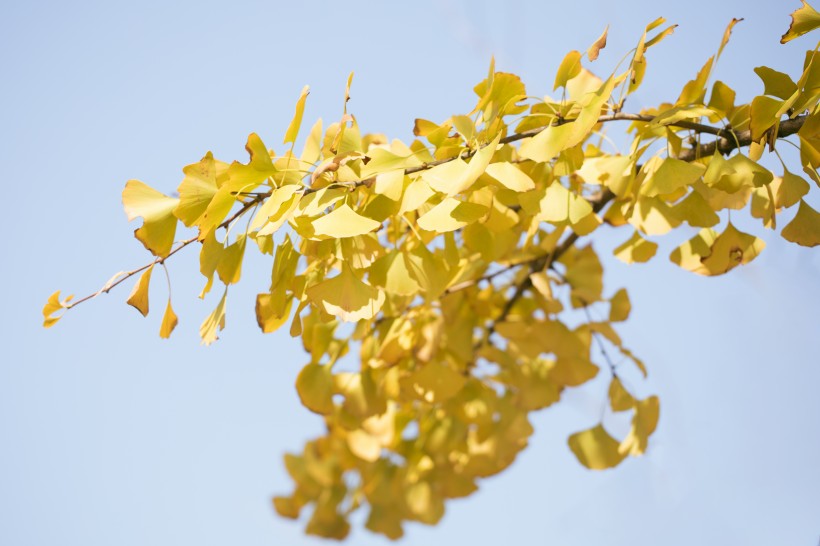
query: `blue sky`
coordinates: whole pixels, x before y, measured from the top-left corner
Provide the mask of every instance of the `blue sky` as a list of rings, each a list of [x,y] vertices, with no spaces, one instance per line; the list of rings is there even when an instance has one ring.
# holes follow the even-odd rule
[[[12,545],[320,544],[302,534],[302,525],[275,517],[269,498],[290,488],[280,457],[321,431],[321,420],[300,406],[292,384],[305,359],[298,343],[284,332],[262,336],[255,323],[253,304],[258,288],[267,286],[269,262],[259,257],[246,263],[241,287],[232,291],[227,327],[216,346],[200,347],[197,327],[216,302],[196,299],[201,286],[195,254],[176,256],[170,265],[180,325],[170,341],[158,339],[158,305],[166,292],[155,282],[154,313],[146,321],[124,303],[129,286],[77,308],[52,330],[42,330],[40,310],[50,292],[90,294],[116,272],[138,266],[148,259],[121,210],[120,195],[125,181],[135,177],[169,193],[181,182],[181,166],[197,161],[209,149],[222,160],[244,159],[247,133],[256,132],[277,149],[303,84],[311,84],[305,123],[339,117],[346,75],[355,70],[350,108],[364,129],[409,141],[414,117],[440,120],[473,108],[472,86],[483,78],[492,54],[499,70],[520,74],[534,96],[549,92],[558,63],[569,49],[584,49],[610,24],[609,43],[594,70],[609,71],[637,40],[644,25],[661,14],[681,27],[650,53],[646,84],[628,111],[672,99],[716,49],[728,20],[744,16],[716,71],[746,101],[763,89],[752,68],[763,64],[795,75],[815,37],[805,37],[783,47],[778,41],[799,1],[504,2],[451,0],[407,3],[348,2],[21,2],[5,6],[0,21],[0,155],[4,168],[6,212],[0,217],[7,248],[0,273],[4,304],[0,320],[0,543]],[[755,226],[768,245],[761,258],[723,278],[703,279],[678,269],[664,258],[687,233],[664,239],[653,263],[630,267],[608,258],[605,281],[608,293],[626,285],[633,300],[633,316],[620,330],[624,339],[650,366],[650,379],[637,385],[641,394],[658,393],[662,406],[660,427],[646,456],[601,474],[582,469],[565,446],[568,434],[596,423],[605,382],[596,382],[567,396],[562,405],[535,415],[532,444],[506,473],[483,482],[474,497],[449,503],[446,518],[435,528],[409,524],[404,544],[689,545],[693,543],[816,544],[820,535],[820,382],[818,324],[820,258],[816,250],[797,247]],[[349,540],[362,546],[387,543],[358,526]],[[627,235],[602,233],[595,245],[603,256]]]

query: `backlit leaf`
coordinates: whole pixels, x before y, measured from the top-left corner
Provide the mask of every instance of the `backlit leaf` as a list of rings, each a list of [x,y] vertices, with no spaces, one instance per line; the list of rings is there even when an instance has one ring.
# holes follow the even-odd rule
[[[487,174],[507,188],[514,191],[521,192],[529,191],[534,188],[534,184],[531,178],[510,162],[498,162],[488,165],[486,172]]]
[[[418,226],[425,230],[441,233],[453,231],[461,228],[483,217],[488,212],[489,208],[479,204],[460,201],[454,198],[448,197],[441,202],[418,219]]]
[[[332,398],[333,394],[333,376],[329,365],[322,365],[315,363],[311,363],[304,366],[296,378],[296,389],[302,403],[306,407],[313,412],[321,414],[329,414],[334,410],[334,406]]]
[[[218,331],[224,329],[225,324],[227,287],[222,297],[213,312],[205,319],[200,327],[200,336],[204,345],[209,345],[218,339]]]
[[[171,305],[171,301],[169,297],[167,304],[165,312],[164,312],[159,334],[162,339],[168,339],[178,323],[178,318]]]
[[[573,434],[568,439],[569,447],[576,456],[579,462],[588,468],[595,470],[601,470],[615,467],[623,461],[626,455],[619,452],[619,442],[610,436],[608,432],[599,424],[593,428]]]
[[[609,25],[607,25],[600,37],[588,48],[587,52],[587,56],[590,61],[595,61],[598,57],[601,49],[605,48],[607,43],[607,39],[608,29]]]
[[[782,235],[786,240],[796,243],[802,246],[813,247],[820,244],[820,214],[811,207],[802,199],[797,213],[791,222],[783,228]]]
[[[655,396],[651,396],[646,399],[637,402],[630,432],[626,438],[622,441],[618,449],[620,453],[636,456],[642,455],[646,450],[648,442],[648,438],[656,429],[659,417],[659,399]]]
[[[617,376],[612,378],[608,392],[611,409],[616,412],[625,411],[633,408],[636,403],[636,401],[632,395],[625,389],[620,379]]]
[[[554,83],[553,91],[565,86],[567,82],[579,74],[581,69],[581,53],[577,51],[573,50],[566,55],[559,66]]]
[[[630,238],[614,250],[614,255],[622,261],[628,264],[637,262],[642,263],[646,262],[654,256],[658,247],[657,243],[643,239],[636,230]]]
[[[169,197],[151,188],[138,180],[128,180],[122,194],[123,204],[129,221],[141,216],[144,221],[143,225],[135,231],[136,238],[142,242],[145,247],[155,255],[161,257],[166,257],[170,251],[173,244],[176,229],[177,219],[173,213],[179,203],[179,199]]]
[[[153,263],[146,271],[141,274],[137,282],[134,286],[126,303],[137,309],[143,316],[147,316],[149,309],[149,305],[148,296],[150,279],[153,268]]]
[[[311,286],[306,291],[308,298],[316,305],[321,307],[328,313],[348,322],[355,322],[362,319],[371,319],[378,313],[385,301],[385,293],[359,280],[348,265],[343,263],[341,274]]]
[[[294,116],[291,121],[286,132],[283,143],[285,144],[290,143],[294,143],[297,137],[302,121],[306,99],[309,93],[309,86],[306,85],[302,90],[296,106]]]
[[[610,307],[609,320],[612,322],[618,322],[626,320],[628,318],[631,311],[631,305],[627,291],[622,288],[616,292],[610,301]]]
[[[810,6],[806,0],[802,0],[802,7],[794,11],[791,15],[792,20],[788,30],[781,38],[780,42],[784,44],[798,37],[811,31],[820,26],[820,13]]]
[[[66,309],[74,295],[69,296],[62,301],[59,299],[60,291],[56,291],[48,298],[47,302],[44,306],[42,312],[44,318],[43,325],[45,328],[49,328],[55,324],[60,320],[61,316],[52,316],[57,312]]]
[[[325,237],[335,238],[339,239],[361,235],[378,229],[381,225],[379,222],[358,214],[354,211],[345,203],[337,207],[328,214],[321,217],[313,222],[314,236],[318,238]]]

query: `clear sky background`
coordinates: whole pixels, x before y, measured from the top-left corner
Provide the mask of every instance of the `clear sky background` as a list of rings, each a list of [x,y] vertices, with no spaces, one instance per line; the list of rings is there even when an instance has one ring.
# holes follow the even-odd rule
[[[798,77],[804,50],[814,48],[816,36],[778,44],[798,0],[585,1],[255,2],[146,2],[14,2],[0,9],[0,152],[3,174],[0,340],[0,545],[310,545],[324,542],[303,535],[303,525],[276,517],[269,497],[290,490],[281,455],[321,431],[321,420],[300,406],[292,384],[306,357],[285,331],[262,336],[254,322],[254,295],[267,287],[270,261],[248,257],[240,286],[231,291],[226,329],[214,347],[199,346],[198,325],[216,303],[196,299],[202,284],[195,251],[169,262],[180,325],[169,342],[157,337],[165,290],[160,274],[152,287],[153,313],[146,320],[124,303],[131,285],[75,309],[52,330],[42,330],[40,309],[54,289],[82,296],[95,290],[117,271],[134,268],[149,259],[123,214],[119,196],[126,180],[134,177],[170,193],[182,179],[181,168],[210,151],[223,160],[247,160],[243,147],[250,131],[278,150],[302,85],[311,84],[305,122],[339,119],[346,75],[355,70],[350,107],[364,129],[409,141],[415,116],[440,121],[474,107],[473,85],[484,77],[492,54],[499,70],[520,74],[534,96],[549,92],[558,63],[569,49],[585,49],[610,23],[609,44],[593,69],[606,74],[636,42],[645,24],[661,14],[681,27],[650,53],[646,84],[627,110],[673,99],[716,48],[731,17],[744,17],[716,71],[746,101],[763,89],[752,68],[765,64]],[[619,331],[650,368],[650,380],[635,383],[640,393],[661,396],[661,422],[647,455],[605,472],[586,471],[565,446],[567,435],[597,422],[606,379],[567,395],[565,403],[535,415],[532,443],[509,470],[483,482],[477,495],[451,503],[439,526],[408,525],[404,544],[678,546],[697,544],[816,545],[820,536],[820,253],[784,241],[754,225],[769,246],[755,262],[722,278],[700,278],[672,266],[665,256],[690,233],[669,236],[650,265],[629,267],[607,257],[606,293],[626,285],[633,300],[633,316]],[[349,543],[383,546],[387,541],[362,529],[360,516]],[[602,257],[628,235],[595,233]],[[777,219],[782,227],[794,212]]]

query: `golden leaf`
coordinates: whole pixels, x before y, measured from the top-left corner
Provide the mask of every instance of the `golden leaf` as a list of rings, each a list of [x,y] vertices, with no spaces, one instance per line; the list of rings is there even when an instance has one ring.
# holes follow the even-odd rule
[[[150,279],[154,264],[152,264],[146,271],[141,274],[137,282],[134,286],[126,303],[137,309],[143,316],[147,316],[149,309],[149,305],[148,296]]]

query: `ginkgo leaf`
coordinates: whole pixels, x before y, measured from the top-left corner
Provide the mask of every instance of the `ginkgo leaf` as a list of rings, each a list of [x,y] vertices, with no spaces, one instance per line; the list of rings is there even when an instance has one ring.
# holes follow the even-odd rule
[[[625,197],[632,187],[635,177],[635,171],[634,160],[629,156],[605,156],[593,158],[586,158],[577,173],[589,184],[602,184],[619,197]]]
[[[619,452],[619,442],[610,436],[608,432],[600,424],[592,428],[571,435],[568,440],[569,447],[576,456],[579,462],[588,468],[595,470],[602,470],[614,467],[621,463],[626,455]]]
[[[199,163],[192,164],[183,168],[185,177],[177,190],[180,196],[179,202],[173,212],[175,216],[181,220],[188,227],[197,224],[200,218],[207,208],[218,189],[218,181],[221,177],[223,181],[227,179],[227,164],[214,160],[212,153],[208,152]]]
[[[164,312],[159,334],[161,338],[165,339],[169,338],[174,329],[178,324],[178,318],[173,310],[170,297],[169,296],[165,312]]]
[[[255,307],[256,311],[257,322],[263,333],[271,333],[275,331],[280,327],[288,320],[292,306],[293,298],[282,298],[277,301],[273,294],[258,294]],[[281,306],[276,304],[281,301]]]
[[[786,240],[796,243],[802,246],[813,247],[820,244],[820,214],[811,207],[802,199],[797,213],[791,222],[784,227],[781,234]]]
[[[720,58],[721,55],[725,47],[728,43],[733,29],[736,24],[744,20],[743,18],[733,18],[727,26],[725,30],[717,53],[716,58]]]
[[[705,257],[709,255],[711,247],[718,235],[716,231],[706,227],[693,237],[676,248],[670,255],[670,260],[682,268],[699,274],[708,275],[708,271],[703,265],[701,260]]]
[[[224,248],[219,257],[216,267],[216,271],[221,281],[226,285],[238,283],[241,276],[242,264],[246,243],[246,237],[244,233],[239,236],[235,242]]]
[[[495,152],[501,137],[500,133],[491,142],[477,150],[468,163],[459,158],[436,166],[421,173],[421,178],[428,183],[430,187],[449,196],[453,196],[463,192],[473,185],[478,178],[485,172]]]
[[[145,247],[155,255],[161,257],[166,257],[170,251],[173,244],[176,229],[177,219],[173,213],[179,203],[179,199],[169,197],[159,192],[137,180],[128,180],[122,194],[123,205],[129,221],[141,216],[144,221],[143,226],[134,231],[136,238],[142,242]]]
[[[691,227],[710,227],[719,223],[720,219],[716,212],[710,207],[708,202],[704,198],[698,191],[691,191],[687,197],[673,207],[674,214],[683,221],[686,221]]]
[[[309,299],[316,305],[323,308],[326,312],[348,322],[355,322],[362,319],[371,319],[378,313],[385,301],[385,296],[384,292],[359,280],[347,264],[343,262],[341,274],[316,284],[307,288],[306,293]]]
[[[487,166],[486,173],[504,186],[516,192],[523,192],[531,190],[535,187],[531,178],[510,162],[497,162]]]
[[[294,210],[297,205],[300,196],[299,192],[304,189],[296,185],[286,185],[273,189],[271,194],[263,203],[259,208],[250,227],[251,231],[259,230],[262,235],[271,234],[278,230],[288,219],[288,215]]]
[[[409,296],[417,294],[420,290],[420,286],[410,272],[410,266],[406,254],[398,250],[394,250],[377,260],[370,269],[370,280],[373,284],[383,287],[388,293],[403,296]]]
[[[788,208],[799,202],[809,192],[810,186],[803,178],[788,171],[788,169],[784,169],[784,174],[775,192],[775,204],[777,208]]]
[[[610,309],[609,318],[610,322],[620,322],[625,320],[628,318],[631,311],[631,303],[627,291],[622,288],[616,292],[614,296],[610,300]]]
[[[797,85],[787,74],[777,71],[765,66],[761,66],[754,69],[755,73],[760,77],[764,84],[764,94],[773,96],[785,100],[789,99],[797,89]]]
[[[141,274],[137,282],[134,286],[126,303],[137,309],[143,316],[147,316],[149,309],[149,303],[148,296],[150,279],[153,268],[153,263],[146,271]]]
[[[635,263],[644,263],[651,259],[655,254],[658,247],[657,243],[643,239],[636,230],[631,237],[613,251],[615,256],[622,261],[628,264]]]
[[[791,15],[792,20],[788,30],[781,38],[780,42],[784,44],[798,37],[811,31],[820,26],[820,15],[806,0],[802,0],[802,7],[794,11]]]
[[[601,49],[605,48],[607,43],[607,37],[609,25],[607,25],[604,30],[600,37],[588,48],[586,53],[589,60],[593,61],[597,60]]]
[[[353,454],[363,460],[371,463],[376,461],[381,457],[382,447],[378,440],[363,430],[358,429],[352,431],[347,434],[347,445]]]
[[[632,427],[627,437],[623,440],[618,448],[619,452],[625,455],[638,456],[643,454],[646,450],[648,442],[648,438],[656,429],[659,418],[659,400],[657,396],[651,396],[636,403],[634,407],[635,411],[633,416]]]
[[[568,386],[578,386],[583,384],[597,376],[600,369],[586,358],[580,357],[559,357],[555,364],[550,370],[549,376],[551,380],[561,385]]]
[[[700,260],[710,275],[717,275],[725,273],[739,265],[748,263],[757,257],[765,247],[765,243],[760,238],[738,231],[730,222],[724,231],[715,240],[711,247],[711,252]]]
[[[688,186],[692,184],[702,176],[706,170],[702,165],[695,163],[687,162],[673,158],[666,158],[660,165],[641,186],[640,191],[641,194],[651,197],[671,194],[680,189]]]
[[[67,296],[62,302],[59,298],[61,291],[58,290],[51,295],[44,306],[42,312],[44,318],[43,325],[45,328],[49,328],[55,324],[60,320],[61,316],[52,316],[57,312],[67,308],[74,295]]]
[[[489,211],[488,207],[479,204],[460,201],[449,196],[418,219],[418,226],[425,230],[435,232],[441,233],[453,231],[461,228],[483,217]]]
[[[765,96],[759,96],[752,99],[750,110],[750,123],[751,137],[753,141],[757,142],[763,137],[765,132],[775,125],[780,120],[779,112],[784,101]]]
[[[381,227],[380,223],[374,220],[358,214],[354,211],[346,203],[337,207],[328,214],[321,217],[313,222],[314,237],[319,238],[326,237],[339,239],[361,235],[376,230]]]
[[[259,136],[255,133],[251,133],[248,137],[247,142],[245,147],[250,156],[250,160],[247,165],[237,162],[233,162],[230,166],[228,172],[230,180],[230,186],[236,191],[246,187],[251,189],[264,181],[269,177],[274,175],[276,171],[267,148]]]
[[[624,387],[620,379],[616,376],[611,380],[608,392],[611,409],[616,412],[625,411],[631,409],[635,406],[636,402],[634,398]]]
[[[305,85],[302,90],[295,109],[294,116],[289,125],[284,138],[283,144],[294,143],[298,135],[299,130],[301,126],[306,100],[309,93],[309,86]]]
[[[581,69],[581,53],[575,50],[573,50],[566,55],[559,66],[554,83],[553,91],[565,86],[567,82],[579,74]]]
[[[224,329],[225,323],[226,309],[227,287],[222,297],[214,310],[203,322],[200,327],[200,335],[203,344],[210,345],[218,339],[218,331]]]
[[[585,95],[580,99],[579,103],[581,110],[574,122],[556,126],[550,125],[530,139],[525,139],[519,149],[519,155],[524,158],[539,162],[547,162],[557,157],[560,152],[577,145],[587,137],[589,133],[597,123],[603,106],[609,98],[615,85],[615,78],[611,77],[598,88],[598,89]]]
[[[420,369],[406,378],[407,385],[419,398],[431,403],[440,403],[449,399],[456,395],[466,383],[467,379],[465,375],[440,362],[429,362]]]
[[[296,378],[296,389],[302,403],[305,407],[314,412],[320,414],[328,414],[333,412],[334,406],[332,398],[333,394],[333,375],[329,365],[322,365],[315,363],[311,363],[304,366]]]

